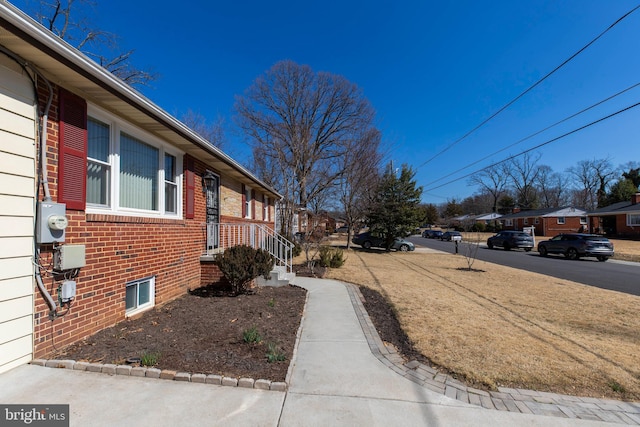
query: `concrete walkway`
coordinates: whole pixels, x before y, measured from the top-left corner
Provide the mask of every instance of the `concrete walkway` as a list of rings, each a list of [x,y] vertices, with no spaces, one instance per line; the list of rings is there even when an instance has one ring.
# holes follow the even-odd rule
[[[496,426],[588,426],[620,424],[640,424],[640,404],[606,401],[589,402],[576,398],[566,402],[581,410],[562,412],[519,413],[504,408],[490,409],[483,407],[481,399],[474,403],[466,403],[474,390],[460,390],[460,385],[444,381],[442,390],[436,386],[442,378],[429,378],[430,373],[415,364],[403,364],[401,359],[384,348],[364,311],[356,288],[335,281],[304,278],[296,278],[295,283],[309,291],[301,332],[288,377],[288,388],[285,392],[258,389],[258,382],[244,382],[235,386],[228,386],[193,382],[204,380],[203,376],[175,374],[173,381],[144,377],[135,377],[123,370],[114,375],[75,370],[72,362],[66,366],[73,369],[54,369],[25,365],[0,375],[0,404],[70,404],[71,426],[113,426],[128,425],[189,426],[211,425],[256,426]],[[535,394],[521,400],[534,409],[552,398]],[[509,392],[497,396],[485,395],[484,403],[505,400]],[[117,372],[112,366],[103,365],[103,372]],[[447,389],[456,391],[454,396]]]

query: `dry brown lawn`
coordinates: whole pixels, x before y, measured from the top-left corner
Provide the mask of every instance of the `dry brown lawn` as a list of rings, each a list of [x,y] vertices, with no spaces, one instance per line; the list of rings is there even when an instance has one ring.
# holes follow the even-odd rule
[[[342,268],[330,270],[326,277],[367,286],[385,295],[394,308],[400,323],[419,351],[435,363],[465,377],[472,383],[480,382],[493,389],[500,386],[524,388],[575,395],[640,400],[640,297],[605,290],[551,277],[480,261],[473,263],[473,271],[461,270],[468,266],[464,256],[438,253],[365,251],[348,250],[346,263]],[[640,254],[640,243],[635,241],[634,249]]]

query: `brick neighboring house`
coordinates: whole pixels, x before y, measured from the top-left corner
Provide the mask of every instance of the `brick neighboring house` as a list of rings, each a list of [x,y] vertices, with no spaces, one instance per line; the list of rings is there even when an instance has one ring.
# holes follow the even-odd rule
[[[536,236],[541,236],[552,237],[562,233],[587,231],[588,227],[587,211],[573,207],[557,207],[535,210],[517,211],[507,215],[503,215],[500,219],[504,230],[523,230],[524,227],[534,227]]]
[[[0,2],[0,225],[0,373],[79,340],[221,277],[212,260],[216,252],[235,244],[271,245],[270,249],[281,254],[287,242],[274,233],[275,203],[281,196],[235,161],[157,106],[7,2]]]
[[[594,231],[611,235],[630,237],[640,237],[640,192],[634,194],[629,201],[621,202],[605,207],[597,209],[588,213]]]

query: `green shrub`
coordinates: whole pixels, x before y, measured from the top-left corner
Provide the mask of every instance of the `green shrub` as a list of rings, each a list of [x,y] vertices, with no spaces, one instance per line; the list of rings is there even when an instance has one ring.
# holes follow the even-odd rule
[[[294,258],[298,256],[302,253],[302,247],[298,242],[294,242],[293,244],[292,255]]]
[[[475,222],[471,228],[471,231],[476,232],[484,232],[486,229],[486,224],[482,222]]]
[[[282,350],[276,343],[271,342],[269,343],[268,344],[268,351],[266,355],[267,359],[269,363],[286,360],[286,358],[283,351]]]
[[[243,332],[243,338],[244,342],[249,343],[259,343],[262,339],[260,334],[255,326],[252,326],[252,327],[248,329]]]
[[[235,294],[246,293],[251,282],[256,278],[260,276],[267,278],[274,264],[273,257],[266,250],[260,249],[255,249],[247,245],[239,245],[227,249],[221,254],[216,257],[215,263],[220,269],[223,275],[231,285]]]
[[[326,246],[322,246],[319,253],[320,259],[320,265],[324,267],[339,268],[343,265],[345,261],[344,256],[344,252],[341,248]]]
[[[140,364],[143,366],[153,366],[157,365],[160,354],[156,352],[144,352],[140,359]]]

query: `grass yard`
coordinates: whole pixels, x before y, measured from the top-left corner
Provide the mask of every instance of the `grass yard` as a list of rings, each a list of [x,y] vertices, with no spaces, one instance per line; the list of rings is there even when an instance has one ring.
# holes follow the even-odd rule
[[[493,389],[499,386],[524,388],[583,396],[640,400],[640,297],[600,289],[542,275],[479,261],[473,264],[474,271],[460,270],[468,266],[463,256],[438,253],[363,251],[358,248],[347,252],[347,260],[343,268],[330,270],[325,277],[358,284],[380,292],[392,305],[403,328],[420,352],[434,363],[463,376],[472,382],[480,382]],[[620,248],[616,240],[617,259]]]

